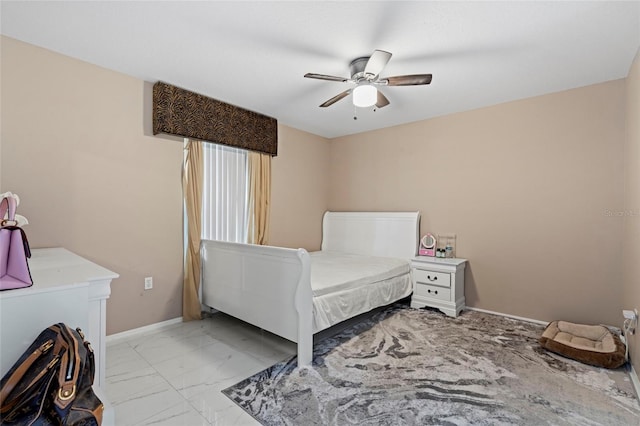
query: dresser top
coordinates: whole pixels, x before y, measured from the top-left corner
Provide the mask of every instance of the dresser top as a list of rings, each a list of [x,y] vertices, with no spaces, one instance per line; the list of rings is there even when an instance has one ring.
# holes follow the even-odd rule
[[[28,261],[29,267],[33,282],[33,286],[22,289],[9,290],[0,292],[0,297],[6,297],[19,296],[27,293],[51,291],[71,286],[86,286],[95,281],[110,280],[120,277],[118,274],[94,263],[64,248],[31,249],[31,257]]]
[[[446,266],[458,266],[464,264],[468,260],[461,258],[440,258],[429,256],[416,256],[413,260],[413,262],[418,262],[428,264],[432,264]]]

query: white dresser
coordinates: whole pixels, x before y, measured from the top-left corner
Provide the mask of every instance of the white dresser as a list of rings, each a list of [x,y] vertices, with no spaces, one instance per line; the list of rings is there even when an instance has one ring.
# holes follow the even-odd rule
[[[110,286],[112,279],[119,278],[118,274],[79,256],[63,248],[31,249],[32,256],[28,263],[34,284],[28,288],[4,291],[0,292],[0,376],[5,374],[34,340],[42,330],[55,323],[62,322],[73,328],[81,328],[94,350],[96,365],[96,376],[94,382],[94,389],[105,405],[103,425],[114,424],[113,410],[107,400],[103,389],[105,385],[106,323],[106,300],[111,294]]]
[[[449,316],[456,317],[465,306],[464,285],[464,272],[466,264],[466,259],[454,258],[440,258],[425,256],[418,256],[413,259],[411,265],[411,271],[413,283],[413,294],[411,300],[411,307],[416,308],[427,306],[437,308]]]

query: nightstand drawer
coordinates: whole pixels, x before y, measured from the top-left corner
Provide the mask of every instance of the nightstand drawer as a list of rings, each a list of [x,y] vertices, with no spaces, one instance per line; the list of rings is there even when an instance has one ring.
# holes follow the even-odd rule
[[[442,287],[422,284],[417,284],[415,292],[417,296],[421,297],[425,297],[449,301],[450,299],[450,289]]]
[[[451,284],[450,279],[450,274],[446,273],[436,272],[425,270],[417,269],[413,269],[414,277],[416,283],[421,283],[425,284],[436,285],[446,287],[450,287]]]

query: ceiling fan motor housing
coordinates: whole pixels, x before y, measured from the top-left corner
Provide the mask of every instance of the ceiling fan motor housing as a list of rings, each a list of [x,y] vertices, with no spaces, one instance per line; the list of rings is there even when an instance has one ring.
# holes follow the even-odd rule
[[[364,71],[370,57],[361,57],[352,61],[349,66],[352,80],[357,81],[361,79],[366,78]],[[370,77],[375,77],[374,75]]]

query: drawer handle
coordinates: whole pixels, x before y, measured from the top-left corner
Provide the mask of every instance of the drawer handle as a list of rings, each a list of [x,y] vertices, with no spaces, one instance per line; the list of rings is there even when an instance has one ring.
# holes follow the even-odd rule
[[[427,275],[427,278],[431,281],[437,281],[437,277],[438,278],[436,275],[433,279],[430,275]]]
[[[434,292],[437,296],[438,292],[437,290],[433,290],[433,292]],[[429,292],[427,293],[431,293],[432,291],[431,289],[426,290]]]

